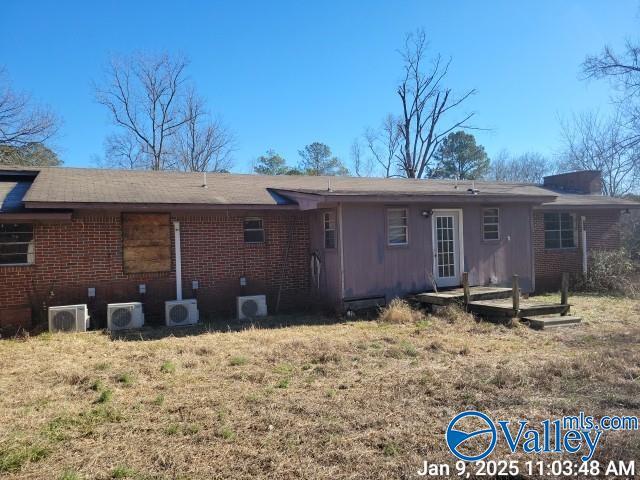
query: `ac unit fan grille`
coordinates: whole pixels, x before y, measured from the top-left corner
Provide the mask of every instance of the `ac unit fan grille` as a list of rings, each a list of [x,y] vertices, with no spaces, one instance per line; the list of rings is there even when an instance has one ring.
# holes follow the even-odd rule
[[[53,326],[56,331],[70,332],[76,330],[76,324],[75,315],[71,312],[67,310],[63,310],[55,313],[53,317]]]
[[[125,308],[121,307],[114,310],[111,315],[112,324],[119,328],[123,328],[127,326],[131,323],[132,319],[132,313],[130,308]]]
[[[188,319],[189,315],[188,309],[184,306],[179,304],[171,307],[169,314],[170,319],[172,323],[179,324],[184,322]]]
[[[255,317],[257,314],[259,309],[258,306],[257,302],[254,300],[246,300],[242,302],[241,307],[242,313],[247,317]]]

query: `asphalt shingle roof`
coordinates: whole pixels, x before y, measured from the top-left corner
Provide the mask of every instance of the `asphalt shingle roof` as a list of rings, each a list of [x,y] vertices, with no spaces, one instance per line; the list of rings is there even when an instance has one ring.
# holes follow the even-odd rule
[[[141,171],[54,167],[30,168],[1,166],[0,171],[39,171],[37,176],[23,198],[31,206],[42,204],[90,204],[94,203],[131,204],[236,205],[280,205],[290,203],[286,196],[287,192],[294,192],[327,196],[355,196],[360,195],[388,197],[399,196],[469,196],[468,189],[473,187],[479,191],[477,197],[486,199],[493,196],[545,201],[545,205],[576,205],[639,206],[634,202],[595,195],[562,194],[539,186],[530,184],[477,181],[427,180],[343,177],[281,176],[268,176],[244,174],[207,174],[207,188],[203,188],[204,174],[198,173]]]

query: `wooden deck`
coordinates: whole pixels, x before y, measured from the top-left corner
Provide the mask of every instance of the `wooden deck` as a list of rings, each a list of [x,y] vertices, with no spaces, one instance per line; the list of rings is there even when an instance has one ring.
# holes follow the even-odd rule
[[[414,300],[424,304],[443,306],[453,303],[464,303],[464,288],[454,288],[435,292],[426,292],[417,294],[413,296]],[[469,301],[510,298],[512,293],[512,289],[503,287],[478,286],[469,288]]]
[[[569,326],[580,323],[581,318],[568,316],[571,306],[568,301],[568,274],[562,274],[562,288],[559,303],[550,303],[541,301],[534,298],[521,298],[518,275],[513,275],[511,288],[486,286],[469,287],[468,282],[468,272],[463,272],[462,277],[463,288],[453,288],[435,292],[426,292],[413,295],[411,299],[424,305],[429,308],[445,306],[451,304],[459,304],[468,311],[488,319],[503,322],[518,318],[533,328],[542,329],[554,327]]]
[[[514,311],[512,299],[502,299],[500,300],[491,300],[471,301],[468,305],[468,310],[488,317],[497,317],[520,318],[528,316],[549,315],[557,314],[566,315],[570,308],[570,304],[551,304],[535,300],[535,299],[520,300],[519,309]]]

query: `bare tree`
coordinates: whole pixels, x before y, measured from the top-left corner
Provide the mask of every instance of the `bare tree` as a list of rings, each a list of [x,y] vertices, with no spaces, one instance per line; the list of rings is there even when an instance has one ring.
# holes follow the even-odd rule
[[[383,176],[390,177],[393,175],[393,168],[397,161],[402,139],[398,121],[399,120],[389,113],[384,119],[381,125],[378,129],[374,129],[368,128],[365,132],[364,137],[368,148],[374,159],[381,169]]]
[[[42,144],[47,142],[57,133],[60,123],[59,118],[48,108],[34,103],[28,94],[14,90],[11,85],[6,71],[0,67],[0,144],[17,148],[34,144]]]
[[[353,140],[350,149],[350,155],[354,170],[355,175],[359,177],[368,177],[372,176],[373,170],[373,163],[371,158],[366,155],[362,150],[362,146],[359,139],[357,138]]]
[[[640,44],[627,40],[623,53],[616,52],[610,47],[606,45],[599,55],[588,56],[582,66],[585,78],[604,78],[609,79],[618,92],[616,99],[619,106],[620,112],[625,119],[623,134],[619,139],[621,148],[629,148],[640,145]]]
[[[574,116],[572,123],[562,123],[562,135],[564,142],[564,150],[561,163],[561,170],[600,170],[602,174],[604,193],[611,196],[619,196],[637,190],[637,184],[640,179],[640,149],[638,145],[630,145],[624,141],[626,134],[626,125],[619,113],[608,119],[601,119],[596,113]]]
[[[465,114],[460,120],[450,122],[445,127],[441,125],[449,112],[457,107],[475,93],[475,89],[469,90],[460,97],[454,98],[451,89],[443,85],[452,59],[444,61],[439,54],[433,59],[427,70],[423,70],[424,66],[427,46],[426,34],[422,29],[406,37],[405,45],[402,55],[404,62],[404,76],[397,90],[402,104],[402,113],[399,125],[402,140],[398,157],[400,170],[407,178],[422,178],[427,171],[434,153],[442,138],[455,129],[470,128],[466,123],[474,113]]]
[[[105,154],[105,158],[98,161],[98,164],[103,167],[112,167],[124,169],[143,169],[147,167],[146,162],[148,158],[140,141],[130,132],[125,131],[107,136],[104,143]]]
[[[189,63],[182,57],[173,58],[166,54],[150,55],[137,54],[130,57],[112,58],[106,70],[106,78],[103,84],[95,86],[96,100],[109,110],[113,123],[135,139],[143,153],[145,167],[154,170],[163,170],[177,167],[175,159],[167,150],[171,139],[190,119],[190,114],[185,105],[186,95],[188,91],[185,70]]]
[[[513,156],[504,149],[492,158],[488,177],[494,181],[541,184],[545,175],[550,174],[553,170],[553,166],[549,159],[537,152],[528,152],[517,156]]]
[[[232,165],[231,154],[234,148],[234,137],[219,119],[211,119],[209,114],[206,110],[203,101],[193,90],[189,92],[186,104],[186,115],[188,119],[184,127],[180,129],[176,135],[173,149],[178,160],[180,168],[186,171],[195,171],[202,172],[206,171],[217,172],[229,171]]]

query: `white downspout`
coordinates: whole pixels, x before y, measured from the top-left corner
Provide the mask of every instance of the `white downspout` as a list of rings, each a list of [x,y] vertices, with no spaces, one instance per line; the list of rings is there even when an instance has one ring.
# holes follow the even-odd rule
[[[180,224],[178,221],[174,221],[175,247],[176,274],[176,300],[182,300],[182,289],[181,266],[181,257],[180,234]]]
[[[339,202],[337,211],[338,221],[338,235],[339,247],[340,279],[340,302],[342,302],[344,298],[345,286],[344,259],[343,240],[342,208],[342,204]]]
[[[586,220],[586,216],[581,216],[581,225],[582,247],[582,271],[585,276],[588,272],[588,266],[587,243]]]

